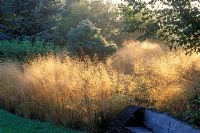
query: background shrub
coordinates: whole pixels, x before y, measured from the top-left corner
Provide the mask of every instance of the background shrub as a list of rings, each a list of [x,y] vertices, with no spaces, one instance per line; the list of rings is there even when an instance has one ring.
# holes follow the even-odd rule
[[[191,91],[191,96],[188,102],[189,102],[189,103],[186,110],[181,113],[180,114],[181,119],[182,119],[189,123],[195,125],[193,126],[197,126],[200,127],[200,80],[198,80],[195,84],[191,85],[193,86],[189,88]]]
[[[28,59],[33,58],[38,55],[47,55],[48,53],[52,53],[54,54],[60,52],[59,47],[55,46],[51,44],[43,44],[45,43],[41,41],[37,41],[33,43],[29,41],[18,41],[14,40],[16,41],[0,41],[0,60],[11,60],[24,61]]]

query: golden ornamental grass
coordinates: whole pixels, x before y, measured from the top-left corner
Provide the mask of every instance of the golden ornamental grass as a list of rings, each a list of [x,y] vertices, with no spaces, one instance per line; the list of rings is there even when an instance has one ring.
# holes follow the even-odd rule
[[[141,43],[130,41],[125,43],[124,47],[111,57],[105,62],[93,62],[88,59],[81,61],[66,56],[61,58],[51,55],[44,57],[39,57],[27,64],[21,66],[13,62],[5,62],[0,64],[0,106],[23,116],[30,118],[36,118],[58,124],[68,126],[74,128],[82,128],[92,132],[100,132],[111,119],[122,109],[131,104],[152,107],[170,112],[176,114],[178,109],[185,109],[192,90],[188,89],[190,85],[194,84],[198,79],[200,75],[200,60],[199,55],[186,56],[183,51],[179,50],[171,52],[159,44],[148,42]]]

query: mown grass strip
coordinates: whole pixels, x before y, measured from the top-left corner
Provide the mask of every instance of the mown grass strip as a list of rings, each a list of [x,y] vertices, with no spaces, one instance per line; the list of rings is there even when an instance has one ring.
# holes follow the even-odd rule
[[[46,123],[33,120],[30,120],[19,117],[6,111],[0,109],[0,133],[80,133],[82,132],[74,131],[72,130],[67,128],[59,127]]]

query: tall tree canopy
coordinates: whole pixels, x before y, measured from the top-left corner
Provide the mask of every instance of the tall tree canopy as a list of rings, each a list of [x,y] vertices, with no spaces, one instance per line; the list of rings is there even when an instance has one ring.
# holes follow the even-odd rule
[[[175,48],[180,46],[184,48],[187,53],[196,52],[200,52],[200,0],[149,0],[148,2],[143,0],[125,0],[128,4],[121,5],[122,13],[124,19],[126,24],[126,28],[125,29],[132,32],[138,30],[142,31],[144,34],[139,38],[142,39],[151,38],[152,36],[166,41],[168,46],[171,48]]]
[[[60,24],[57,29],[58,35],[59,37],[63,36],[63,38],[66,38],[67,33],[69,32],[72,27],[76,27],[82,20],[88,19],[96,26],[101,29],[101,34],[106,38],[108,38],[118,30],[119,20],[117,20],[118,16],[119,15],[116,7],[112,7],[114,6],[110,3],[104,3],[103,0],[80,0],[77,2],[73,3],[70,7],[70,15],[63,17],[61,21],[60,20]]]
[[[44,34],[48,34],[54,28],[56,24],[59,19],[59,14],[60,16],[63,11],[64,7],[63,9],[64,4],[59,0],[1,0],[0,11],[0,26],[5,28],[3,28],[0,32],[8,35],[13,37],[14,38],[31,37],[39,35],[40,37]]]

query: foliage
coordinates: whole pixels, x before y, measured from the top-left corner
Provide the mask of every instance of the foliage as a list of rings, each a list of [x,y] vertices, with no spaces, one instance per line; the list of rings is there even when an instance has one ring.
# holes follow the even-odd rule
[[[77,131],[75,131],[61,127],[57,127],[53,125],[50,125],[50,124],[38,121],[33,121],[26,119],[24,119],[14,115],[2,110],[0,110],[0,120],[1,118],[0,127],[0,132],[3,133],[18,133],[16,132],[25,133],[29,132],[32,133],[51,133],[82,133]]]
[[[89,20],[84,20],[79,23],[76,28],[72,28],[68,34],[68,43],[67,47],[69,51],[71,54],[81,56],[85,54],[91,57],[94,57],[95,55],[98,57],[103,58],[108,56],[114,53],[117,49],[116,45],[108,42],[103,38],[100,33],[100,29],[99,29],[92,24]]]
[[[101,0],[90,0],[92,1],[86,0],[80,0],[79,2],[73,3],[70,7],[70,13],[68,16],[62,17],[62,18],[58,26],[56,31],[58,36],[63,39],[61,40],[66,42],[67,38],[66,36],[70,29],[75,27],[83,20],[88,19],[96,26],[101,29],[101,33],[105,38],[109,38],[111,35],[115,35],[117,31],[118,32],[121,22],[118,18],[118,14],[117,7],[115,7],[109,3],[105,3]]]
[[[129,29],[132,29],[133,31],[142,29],[144,33],[144,37],[148,38],[152,36],[158,35],[159,38],[168,42],[170,42],[166,44],[172,49],[180,46],[184,48],[187,53],[196,52],[200,52],[200,46],[199,48],[200,40],[200,24],[199,26],[200,20],[200,5],[198,0],[180,0],[176,1],[172,0],[151,0],[148,2],[141,0],[125,0],[128,4],[122,6],[122,10],[123,14],[125,20],[128,24]],[[142,21],[135,19],[135,17],[138,13],[142,13]]]
[[[151,39],[159,39],[156,32],[157,32],[158,26],[156,22],[152,19],[144,18],[144,15],[146,11],[139,11],[137,12],[131,8],[125,5],[121,4],[119,7],[121,11],[120,14],[122,15],[123,21],[124,24],[123,29],[125,32],[134,33],[139,31],[143,33],[136,38],[139,40],[145,40],[146,38]],[[148,11],[147,8],[146,10]]]
[[[59,19],[59,15],[63,12],[64,12],[62,6],[63,6],[60,0],[8,0],[3,0],[4,1],[1,1],[0,12],[1,16],[0,17],[0,26],[4,27],[3,31],[0,31],[1,32],[5,34],[9,34],[10,39],[11,38],[16,38],[21,39],[25,38],[26,39],[30,39],[38,37],[50,40],[51,38],[50,34]]]
[[[98,27],[102,30],[102,35],[107,39],[119,34],[119,30],[122,23],[119,18],[117,7],[115,7],[109,2],[106,3],[102,0],[63,0],[65,1],[57,0],[36,0],[34,1],[30,0],[26,1],[22,0],[2,0],[0,4],[0,40],[20,39],[30,40],[34,40],[37,38],[50,42],[53,42],[61,45],[65,45],[67,41],[67,35],[71,28],[75,27],[83,20],[88,19],[94,23]]]
[[[196,84],[194,90],[193,88],[191,99],[189,100],[189,104],[186,110],[185,112],[184,110],[184,112],[180,114],[181,118],[189,123],[199,127],[200,125],[200,90],[199,86],[200,88],[199,84],[200,86],[200,82],[199,80]]]
[[[200,125],[200,121],[199,123],[200,119],[200,111],[199,107],[200,101],[200,95],[197,99],[193,99],[192,103],[193,102],[190,106],[185,112],[181,113],[182,116],[181,116],[183,120],[184,120],[189,123],[199,127]],[[192,106],[191,105],[196,107],[194,108],[195,107],[190,107]]]
[[[33,43],[29,41],[0,41],[0,60],[3,60],[8,59],[21,61],[30,60],[28,59],[33,58],[38,55],[47,55],[49,53],[58,53],[60,51],[58,47],[51,44],[45,44],[45,43],[41,41],[37,41]]]

